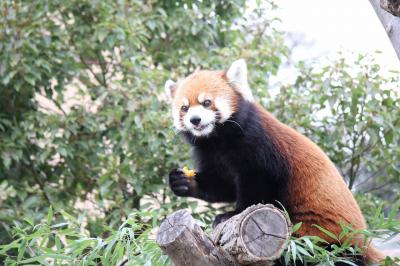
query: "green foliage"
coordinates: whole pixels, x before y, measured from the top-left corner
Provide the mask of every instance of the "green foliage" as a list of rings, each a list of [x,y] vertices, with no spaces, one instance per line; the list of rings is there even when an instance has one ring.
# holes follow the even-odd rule
[[[338,166],[354,190],[374,192],[358,196],[372,224],[375,215],[367,208],[398,199],[399,189],[399,112],[398,78],[383,77],[377,65],[362,56],[353,61],[340,59],[326,66],[299,64],[296,82],[282,87],[277,95],[268,90],[270,77],[278,73],[289,53],[283,42],[283,34],[275,29],[278,19],[268,15],[276,6],[268,1],[257,1],[252,5],[246,5],[245,1],[114,1],[110,0],[36,1],[2,0],[0,6],[0,144],[0,265],[4,259],[8,264],[24,263],[90,264],[121,264],[127,257],[132,265],[147,263],[156,265],[166,262],[152,240],[151,228],[155,228],[165,216],[178,208],[190,207],[197,217],[209,225],[215,211],[199,210],[197,202],[181,200],[170,193],[164,180],[172,168],[190,164],[188,147],[181,142],[172,127],[169,104],[162,88],[166,79],[182,77],[200,67],[205,68],[224,69],[235,59],[242,57],[248,61],[251,84],[261,103],[282,120],[306,134],[321,146]]]
[[[140,216],[151,217],[155,213],[143,212],[136,212],[131,214],[116,230],[109,228],[104,232],[108,237],[90,237],[83,233],[82,220],[78,219],[63,211],[56,214],[63,218],[61,223],[52,224],[53,216],[52,208],[49,209],[47,221],[43,223],[34,225],[32,220],[27,218],[20,224],[16,224],[13,230],[15,240],[6,245],[0,246],[0,255],[5,255],[14,250],[16,256],[8,256],[4,262],[7,265],[23,265],[27,264],[54,265],[119,265],[124,262],[128,265],[163,265],[168,262],[167,257],[161,254],[161,250],[157,247],[155,242],[151,238],[151,232],[149,226],[140,223]]]
[[[371,228],[368,230],[356,230],[349,226],[342,224],[342,232],[337,236],[328,230],[317,225],[314,225],[327,236],[336,240],[339,244],[333,244],[329,245],[326,241],[316,236],[291,237],[288,242],[287,247],[282,256],[283,256],[286,265],[295,265],[297,261],[308,265],[335,265],[338,261],[348,265],[357,265],[356,258],[362,256],[364,248],[360,246],[352,246],[350,242],[351,238],[364,238],[363,244],[367,243],[368,239],[377,238],[390,239],[400,233],[400,221],[395,216],[399,211],[400,201],[391,208],[391,215],[385,218],[381,207],[375,210],[373,219],[371,221]],[[393,265],[399,262],[400,258],[393,258],[387,257],[385,261],[385,266]],[[301,227],[301,222],[293,226],[293,233]]]

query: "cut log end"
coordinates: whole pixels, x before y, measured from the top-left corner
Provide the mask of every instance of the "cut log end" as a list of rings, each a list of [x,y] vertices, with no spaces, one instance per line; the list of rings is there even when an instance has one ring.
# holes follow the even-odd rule
[[[256,210],[244,218],[241,228],[240,234],[243,240],[244,246],[247,250],[249,254],[262,260],[274,260],[279,258],[285,246],[287,238],[290,234],[290,228],[284,215],[280,211],[270,207],[263,207]]]
[[[161,225],[157,235],[157,239],[156,240],[158,244],[163,246],[173,242],[183,233],[186,228],[186,226],[191,224],[191,220],[192,218],[190,214],[187,210],[180,210],[176,212],[172,215],[168,216],[165,220]]]

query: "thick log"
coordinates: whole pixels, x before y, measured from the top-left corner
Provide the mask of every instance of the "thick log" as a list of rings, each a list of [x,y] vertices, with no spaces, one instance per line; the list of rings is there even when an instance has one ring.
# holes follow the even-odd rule
[[[291,225],[283,213],[278,209],[270,205],[257,204],[250,207],[241,213],[218,225],[214,230],[210,238],[201,230],[187,210],[180,210],[168,216],[161,226],[157,236],[157,243],[161,248],[171,259],[175,265],[269,265],[273,261],[279,258],[286,246],[287,240],[291,233]]]
[[[216,265],[235,265],[233,259],[221,249],[215,246],[211,240],[202,230],[190,214],[188,210],[180,210],[168,216],[165,221],[161,224],[156,241],[165,254],[167,254],[176,266],[193,266]]]
[[[259,264],[264,265],[279,258],[286,246],[287,240],[291,233],[291,225],[283,213],[272,205],[266,205],[258,204],[250,207],[241,213],[233,217],[225,222],[218,225],[212,233],[212,238],[215,244],[221,247],[227,252],[233,256],[240,265],[257,265]]]

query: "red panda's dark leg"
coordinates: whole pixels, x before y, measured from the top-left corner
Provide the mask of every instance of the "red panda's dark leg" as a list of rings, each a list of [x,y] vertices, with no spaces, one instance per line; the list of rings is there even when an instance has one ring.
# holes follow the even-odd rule
[[[230,184],[224,180],[219,177],[206,175],[206,173],[197,173],[194,182],[196,182],[197,187],[194,197],[204,200],[208,202],[236,202],[236,192],[234,184]]]
[[[265,204],[270,204],[277,205],[277,207],[281,207],[277,203],[277,201],[281,201],[280,195],[284,185],[271,179],[267,177],[261,176],[254,172],[250,172],[247,174],[243,174],[237,179],[236,184],[237,199],[236,204],[236,210],[240,212],[252,205],[260,203]]]

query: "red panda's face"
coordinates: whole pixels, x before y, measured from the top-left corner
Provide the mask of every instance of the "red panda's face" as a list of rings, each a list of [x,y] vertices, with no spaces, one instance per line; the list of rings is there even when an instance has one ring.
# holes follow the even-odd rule
[[[213,71],[200,71],[191,75],[178,84],[174,95],[173,104],[173,112],[174,124],[177,130],[182,131],[190,131],[193,135],[198,137],[209,135],[213,131],[216,124],[225,122],[236,110],[237,101],[239,96],[227,82],[223,72]]]
[[[246,63],[242,58],[232,63],[232,64],[226,72],[220,71],[197,71],[180,82],[176,83],[170,80],[166,82],[165,87],[166,91],[173,99],[173,111],[174,125],[178,131],[183,131],[190,132],[197,137],[206,136],[213,132],[216,124],[225,122],[237,111],[240,98],[250,102],[254,101],[254,99],[247,81],[247,68]]]

